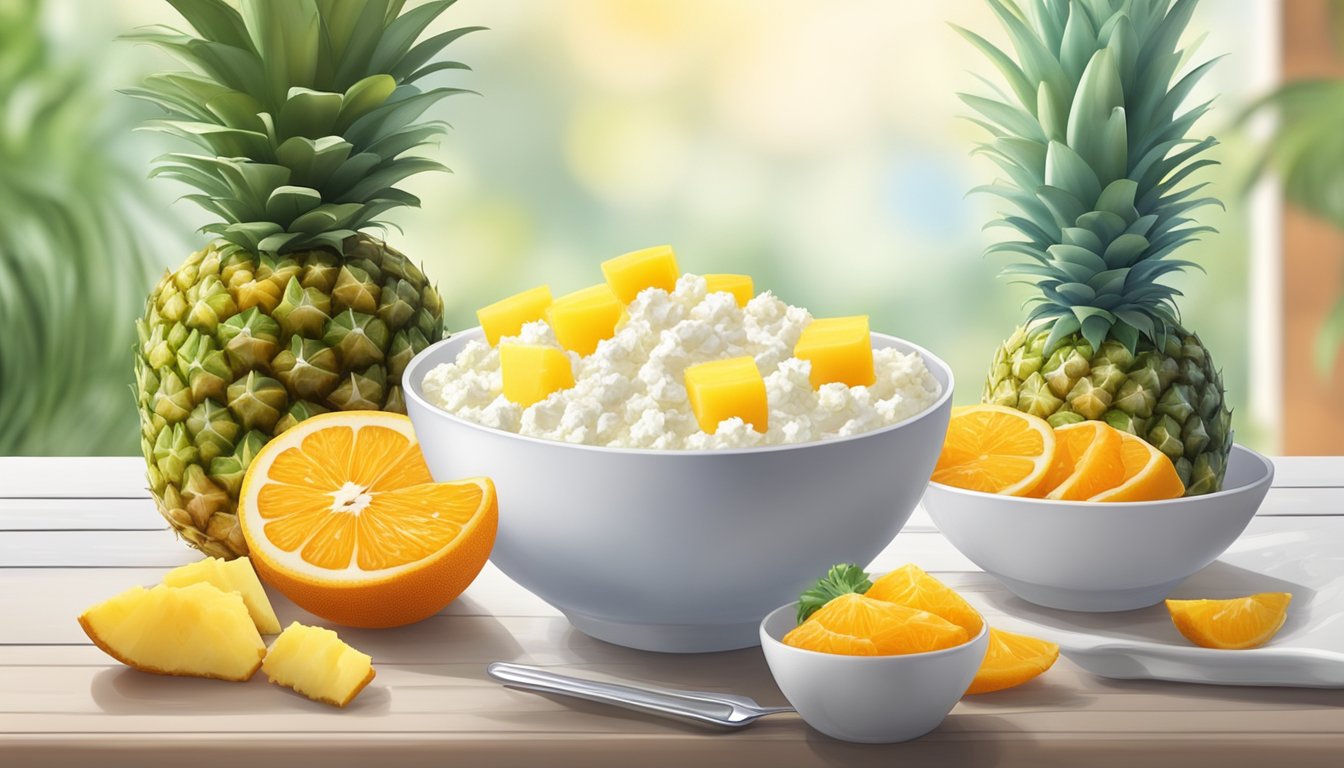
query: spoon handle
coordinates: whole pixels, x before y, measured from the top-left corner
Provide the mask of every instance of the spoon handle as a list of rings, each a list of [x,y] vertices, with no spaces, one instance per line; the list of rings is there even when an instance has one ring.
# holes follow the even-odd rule
[[[492,677],[511,686],[541,692],[558,694],[613,705],[632,710],[722,727],[736,727],[747,724],[755,717],[734,717],[736,707],[730,702],[717,700],[706,694],[683,692],[664,689],[638,687],[597,681],[557,674],[537,667],[504,662],[493,662],[487,668],[487,673]]]

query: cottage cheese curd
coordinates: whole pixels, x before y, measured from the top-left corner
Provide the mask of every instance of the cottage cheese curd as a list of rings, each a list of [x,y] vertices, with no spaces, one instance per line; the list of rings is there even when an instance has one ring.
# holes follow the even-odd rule
[[[888,348],[874,350],[875,383],[867,387],[831,383],[814,390],[809,381],[810,363],[791,356],[794,346],[811,317],[807,310],[789,305],[766,291],[741,308],[729,292],[707,293],[704,277],[685,273],[671,292],[649,287],[638,295],[613,337],[604,341],[586,358],[570,352],[576,384],[524,409],[502,396],[499,351],[480,340],[467,343],[453,363],[440,365],[427,374],[422,387],[428,401],[463,419],[497,429],[552,440],[611,447],[702,450],[799,443],[862,433],[904,420],[933,405],[942,390],[919,356]],[[737,417],[722,422],[714,435],[700,431],[683,384],[684,370],[692,364],[747,355],[753,356],[766,381],[770,428],[763,435]],[[560,348],[551,329],[543,320],[525,324],[515,341]]]

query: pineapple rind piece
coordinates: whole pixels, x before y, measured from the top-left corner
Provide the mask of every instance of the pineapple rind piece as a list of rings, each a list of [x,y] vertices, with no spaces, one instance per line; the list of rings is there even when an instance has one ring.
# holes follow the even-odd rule
[[[347,706],[376,676],[371,657],[345,644],[334,631],[325,628],[308,626],[293,622],[274,640],[261,667],[270,682],[288,687],[313,700],[339,707]]]
[[[170,570],[163,578],[163,584],[178,587],[201,582],[209,583],[225,591],[236,592],[240,594],[259,633],[263,635],[274,635],[280,632],[279,622],[267,595],[247,556],[232,560],[211,557]]]
[[[79,623],[94,644],[114,659],[132,668],[155,674],[200,677],[242,682],[250,679],[261,665],[266,649],[240,595],[235,592],[226,592],[208,583],[201,582],[182,587],[161,585],[148,589],[138,586],[90,608],[78,617]]]

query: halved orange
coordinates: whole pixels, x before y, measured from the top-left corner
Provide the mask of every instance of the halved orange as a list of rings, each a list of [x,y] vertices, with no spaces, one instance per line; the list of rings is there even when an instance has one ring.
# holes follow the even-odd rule
[[[1218,600],[1165,600],[1173,622],[1180,633],[1195,644],[1206,648],[1239,650],[1258,647],[1269,641],[1285,623],[1288,606],[1293,596],[1289,593],[1261,593],[1239,598]]]
[[[1125,467],[1122,458],[1122,433],[1104,422],[1096,421],[1085,421],[1055,428],[1057,448],[1051,468],[1033,494],[1051,499],[1068,500],[1083,500],[1121,484],[1125,474]]]
[[[874,656],[879,655],[876,644],[870,639],[829,630],[817,622],[809,620],[789,631],[783,638],[784,644],[799,648],[818,652],[847,655]]]
[[[969,639],[965,629],[928,612],[875,599],[855,593],[848,593],[833,599],[811,616],[805,623],[815,623],[831,632],[869,640],[874,644],[877,655],[909,654],[940,650],[964,643]]]
[[[238,510],[240,524],[258,574],[305,610],[345,626],[390,627],[418,621],[436,613],[454,599],[475,579],[490,555],[498,525],[495,488],[487,477],[435,484],[421,454],[408,417],[370,410],[321,414],[299,423],[270,441],[253,460],[244,479]]]
[[[878,578],[864,594],[868,598],[894,603],[931,613],[965,629],[969,638],[973,638],[981,631],[983,619],[979,612],[955,591],[913,563],[909,563]]]
[[[995,405],[977,405],[954,409],[941,454],[931,479],[936,482],[971,490],[1024,497],[1035,489],[1052,465],[1056,450],[1055,431],[1042,419],[1014,409]]]
[[[1088,500],[1100,502],[1145,501],[1178,498],[1184,495],[1185,488],[1169,457],[1139,437],[1119,431],[1121,439],[1121,458],[1123,466],[1123,476],[1115,486],[1091,496]]]
[[[1050,668],[1059,657],[1059,645],[1044,640],[991,628],[989,634],[986,656],[966,694],[980,694],[1002,690],[1020,685],[1040,675]]]

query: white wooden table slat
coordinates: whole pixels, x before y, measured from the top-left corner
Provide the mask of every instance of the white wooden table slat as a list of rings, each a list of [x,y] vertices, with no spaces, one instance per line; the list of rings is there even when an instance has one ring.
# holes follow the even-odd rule
[[[0,498],[148,498],[143,458],[136,457],[0,457]],[[1275,487],[1292,488],[1344,488],[1344,464],[1336,457],[1304,456],[1274,457],[1276,470]]]
[[[146,675],[118,666],[90,644],[73,618],[84,608],[132,585],[157,583],[166,569],[199,558],[167,529],[144,488],[141,458],[0,459],[0,605],[11,619],[0,624],[0,749],[2,765],[85,764],[94,755],[133,754],[136,766],[193,764],[193,768],[265,759],[271,749],[304,750],[323,765],[442,765],[446,759],[468,764],[627,765],[636,753],[641,764],[895,765],[934,762],[949,765],[1197,765],[1216,757],[1221,768],[1270,764],[1336,766],[1344,741],[1344,691],[1234,688],[1099,679],[1062,659],[1049,674],[1019,689],[963,700],[941,728],[915,743],[885,747],[842,744],[817,735],[792,716],[770,719],[739,733],[717,734],[590,704],[575,703],[502,688],[483,675],[489,660],[514,660],[597,677],[634,679],[655,685],[741,693],[767,704],[783,702],[758,649],[688,656],[643,653],[595,641],[573,630],[560,614],[489,565],[468,591],[439,615],[409,627],[387,630],[339,629],[343,638],[373,655],[380,675],[347,712],[334,710],[268,684],[262,674],[245,684]],[[1276,480],[1253,531],[1344,528],[1344,458],[1308,457],[1276,459]],[[993,582],[944,540],[923,510],[917,509],[904,530],[869,566],[876,571],[915,561],[975,601]],[[324,624],[272,591],[270,596],[282,621]],[[992,624],[1012,625],[993,605],[981,604]]]

